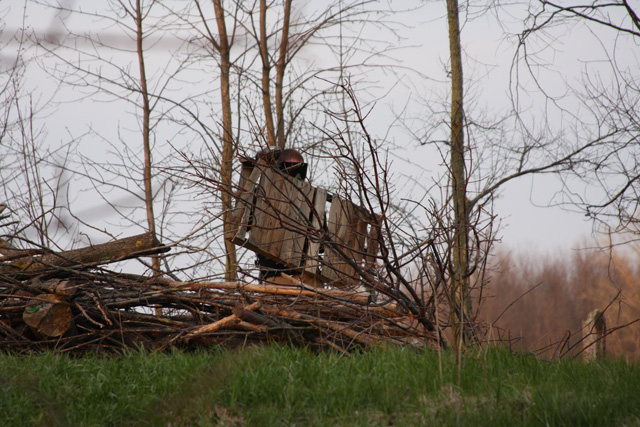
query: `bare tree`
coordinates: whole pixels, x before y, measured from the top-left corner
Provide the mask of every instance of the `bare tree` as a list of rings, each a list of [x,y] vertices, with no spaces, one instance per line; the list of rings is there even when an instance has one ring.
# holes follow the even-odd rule
[[[474,325],[470,294],[474,286],[469,282],[473,278],[482,286],[488,254],[494,239],[495,228],[492,207],[493,198],[506,184],[524,176],[536,174],[552,174],[558,177],[576,176],[587,181],[593,178],[593,170],[597,171],[595,180],[602,179],[616,167],[626,178],[621,188],[630,197],[626,199],[628,208],[638,174],[634,172],[635,156],[630,150],[637,137],[634,121],[627,118],[623,121],[609,113],[615,110],[603,110],[595,122],[609,125],[598,127],[589,138],[576,138],[570,141],[565,137],[566,129],[558,129],[549,123],[537,129],[531,126],[514,96],[514,110],[504,116],[493,119],[483,118],[483,112],[468,107],[469,99],[464,90],[471,81],[463,79],[463,61],[473,54],[464,50],[464,32],[460,33],[460,16],[469,21],[483,15],[495,5],[478,5],[467,2],[447,1],[447,12],[449,27],[449,63],[446,71],[451,80],[451,102],[447,112],[439,113],[433,120],[433,130],[445,124],[448,137],[441,139],[429,139],[425,142],[446,148],[440,151],[445,162],[446,176],[450,191],[442,195],[440,205],[434,202],[424,208],[430,215],[448,222],[448,226],[438,228],[444,234],[451,233],[439,255],[447,257],[444,263],[450,272],[445,281],[450,288],[450,322],[457,350],[463,340],[472,336]],[[537,30],[545,31],[553,18],[569,10],[542,1],[543,6],[540,12],[531,16],[530,28],[522,33],[516,48],[516,65],[521,58],[525,67],[536,63],[526,50],[527,43]],[[619,103],[622,114],[633,113],[637,91],[631,90],[625,102]],[[588,204],[589,212],[608,207],[622,192],[609,192],[613,197],[600,204]],[[609,99],[613,96],[598,96],[593,91],[591,101]],[[518,89],[518,67],[514,65],[514,88]],[[629,12],[628,23],[635,27],[634,13]],[[585,13],[585,6],[570,10]],[[537,81],[538,86],[545,94],[543,82]],[[633,155],[621,161],[623,153]],[[583,129],[589,129],[586,121],[582,121]],[[607,15],[600,10],[602,22]],[[634,87],[625,83],[624,89]],[[594,12],[599,8],[590,8],[589,12]],[[609,28],[617,26],[609,21]],[[622,131],[621,122],[627,123]],[[548,11],[553,5],[555,12]],[[559,100],[549,99],[552,104]]]
[[[160,216],[154,211],[159,203],[158,194],[164,192],[165,199],[159,201],[167,203],[176,187],[166,180],[155,189],[153,182],[159,182],[158,167],[165,155],[155,147],[155,135],[167,111],[160,111],[163,92],[171,88],[170,83],[181,68],[172,71],[168,68],[159,77],[156,71],[149,78],[147,49],[150,41],[163,26],[163,17],[153,14],[157,8],[157,1],[136,0],[132,2],[114,1],[96,8],[74,8],[68,3],[52,6],[59,16],[74,16],[82,22],[94,21],[102,23],[111,23],[123,32],[103,37],[97,36],[91,31],[79,34],[67,25],[64,34],[33,34],[30,39],[37,44],[44,65],[49,61],[57,63],[57,67],[43,67],[63,84],[80,91],[88,100],[93,96],[104,97],[113,102],[130,103],[133,107],[133,113],[138,120],[141,143],[137,145],[131,144],[121,128],[115,133],[120,141],[115,141],[103,130],[90,129],[84,136],[71,135],[72,140],[77,142],[91,135],[115,157],[110,160],[100,157],[78,155],[73,161],[76,165],[67,165],[65,171],[76,178],[76,187],[88,181],[107,207],[102,214],[118,213],[121,219],[136,225],[140,223],[135,214],[139,206],[126,206],[136,199],[143,202],[147,229],[155,236],[163,233],[167,208],[162,206]],[[160,257],[154,254],[150,268],[157,273],[161,270]],[[96,227],[75,214],[73,218],[95,231]],[[115,229],[102,230],[113,237],[121,232]],[[136,62],[124,58],[130,53],[135,54]],[[116,199],[112,193],[120,193]]]
[[[341,2],[313,9],[309,16],[294,7],[293,2],[287,0],[282,2],[215,2],[211,4],[198,2],[177,11],[170,2],[164,2],[165,10],[176,18],[190,45],[197,48],[205,42],[205,52],[188,52],[185,62],[192,64],[215,62],[220,73],[219,112],[222,118],[219,128],[199,118],[197,105],[182,105],[187,115],[198,118],[193,130],[204,136],[204,142],[213,149],[206,152],[217,161],[216,171],[222,174],[227,187],[220,193],[223,222],[228,236],[228,213],[231,207],[232,161],[236,154],[245,157],[253,156],[255,150],[268,146],[295,146],[303,151],[312,150],[322,142],[322,134],[317,130],[323,126],[311,118],[327,119],[320,112],[337,99],[335,87],[331,82],[351,68],[355,74],[359,67],[364,68],[373,56],[356,58],[353,63],[345,62],[325,68],[316,66],[307,67],[299,57],[312,45],[322,43],[324,49],[332,49],[337,38],[335,29],[342,26],[357,26],[370,24],[365,19],[370,13],[365,6],[370,3],[365,1]],[[229,278],[235,274],[235,250],[228,240],[225,244]],[[209,24],[215,20],[217,31]],[[381,53],[390,47],[381,46]]]
[[[49,99],[41,99],[25,90],[26,73],[28,66],[34,62],[33,51],[25,28],[18,28],[2,46],[3,56],[0,66],[0,201],[2,205],[4,223],[0,240],[0,254],[9,256],[13,255],[12,250],[30,246],[45,250],[57,245],[56,240],[63,235],[74,234],[74,227],[68,223],[68,188],[70,176],[64,170],[68,163],[74,143],[52,148],[46,142],[47,133],[41,117],[46,115],[45,107]],[[4,22],[0,27],[0,33],[7,30]],[[22,10],[22,19],[26,19],[26,11]]]
[[[640,100],[638,80],[638,61],[635,55],[629,53],[640,39],[640,20],[637,7],[627,0],[619,0],[608,2],[583,2],[577,1],[566,3],[540,0],[527,18],[525,28],[518,37],[520,41],[516,67],[525,70],[561,114],[568,116],[576,131],[570,137],[589,149],[585,155],[588,167],[582,171],[574,170],[571,176],[590,186],[600,190],[585,193],[575,190],[575,183],[567,180],[564,203],[580,207],[588,217],[592,218],[607,231],[631,232],[635,236],[638,232],[638,196],[640,192],[640,175],[637,146],[640,127],[637,105]],[[576,27],[589,32],[592,39],[600,48],[600,58],[588,57],[581,58],[582,81],[567,82],[572,94],[580,109],[579,115],[574,113],[576,106],[565,103],[562,99],[552,100],[547,84],[539,78],[539,70],[533,69],[539,57],[555,47],[549,46],[543,50],[534,50],[530,46],[554,35],[559,29]]]
[[[469,313],[471,309],[470,300],[468,294],[468,256],[469,216],[467,210],[467,179],[465,155],[466,151],[464,139],[463,75],[458,4],[457,0],[447,0],[447,10],[451,64],[451,121],[450,164],[454,222],[453,255],[451,293],[451,321],[454,346],[460,356],[463,337],[463,329],[465,312]]]
[[[143,9],[142,0],[136,0],[133,10],[129,10],[122,4],[126,13],[132,17],[135,23],[136,47],[138,58],[140,89],[140,95],[142,98],[142,140],[144,157],[143,178],[147,221],[149,232],[156,238],[156,220],[153,207],[154,203],[152,184],[152,159],[150,119],[152,109],[147,84],[146,68],[145,67],[143,42],[144,40],[143,24],[144,16],[149,12]],[[152,267],[157,275],[160,271],[160,260],[157,254],[152,256]],[[148,7],[150,9],[153,5],[153,1]]]
[[[232,62],[230,52],[234,40],[228,36],[226,22],[226,13],[221,0],[214,0],[213,4],[215,15],[215,20],[218,32],[217,39],[211,31],[207,23],[207,19],[198,0],[195,2],[200,17],[204,24],[207,40],[219,56],[220,84],[220,94],[222,110],[222,149],[220,163],[220,172],[223,186],[221,190],[222,218],[225,237],[231,232],[229,223],[232,206],[231,193],[234,150],[234,132],[232,120],[232,112],[230,78]],[[225,238],[225,252],[226,256],[225,269],[225,279],[231,281],[237,278],[237,264],[235,247],[229,240]]]

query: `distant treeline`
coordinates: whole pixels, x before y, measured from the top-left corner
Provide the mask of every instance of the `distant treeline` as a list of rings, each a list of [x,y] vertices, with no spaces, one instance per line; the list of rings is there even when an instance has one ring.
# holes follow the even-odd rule
[[[608,329],[611,333],[607,338],[606,345],[607,355],[636,360],[640,359],[640,320],[640,287],[640,278],[638,268],[638,256],[629,251],[624,255],[586,249],[560,256],[556,254],[543,256],[503,251],[496,257],[495,269],[490,272],[487,287],[483,290],[480,311],[480,319],[488,329],[488,339],[501,339],[510,343],[512,349],[534,351],[544,357],[573,356],[581,349],[582,323],[593,309],[604,310]]]

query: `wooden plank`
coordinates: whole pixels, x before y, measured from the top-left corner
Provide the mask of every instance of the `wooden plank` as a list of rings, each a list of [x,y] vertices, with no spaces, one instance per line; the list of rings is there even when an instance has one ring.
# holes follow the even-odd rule
[[[280,260],[280,251],[284,237],[285,231],[283,227],[283,212],[287,209],[289,204],[285,196],[286,178],[271,168],[266,176],[271,180],[265,185],[267,205],[266,211],[267,217],[265,223],[265,233],[262,242],[263,249],[276,261]]]
[[[249,183],[250,177],[255,169],[255,164],[252,162],[243,162],[241,166],[240,176],[238,184],[238,189],[241,191],[245,191],[250,186],[246,185]]]
[[[294,266],[299,266],[293,258],[294,242],[298,234],[288,228],[299,228],[301,220],[304,221],[304,217],[299,219],[296,210],[296,204],[299,203],[298,190],[287,178],[282,184],[280,198],[291,201],[286,205],[283,204],[280,212],[282,213],[280,226],[282,227],[282,240],[280,244],[278,255],[279,258]]]
[[[351,252],[349,249],[353,243],[352,235],[350,231],[352,212],[352,204],[346,200],[342,200],[342,214],[340,218],[340,225],[338,238],[342,245],[345,253],[350,258]],[[346,283],[353,283],[352,276],[356,273],[343,257],[338,257],[338,271],[342,281]]]
[[[248,168],[243,166],[243,172],[245,176],[241,176],[239,187],[240,187],[240,194],[237,200],[235,208],[231,216],[231,222],[237,229],[231,240],[234,244],[243,245],[246,240],[246,234],[253,218],[252,214],[254,210],[256,187],[263,169],[254,166],[247,178]]]
[[[283,194],[283,188],[285,184],[285,177],[272,169],[267,169],[263,172],[258,189],[258,197],[255,205],[254,220],[246,247],[254,248],[258,248],[257,252],[279,263],[286,264],[280,257],[280,251],[284,237],[285,230],[282,226],[283,215],[282,211],[288,209],[290,203],[288,202]]]
[[[325,215],[326,209],[327,191],[322,188],[316,188],[314,194],[313,209],[310,213],[311,227],[315,230],[321,230],[325,225]],[[307,273],[315,275],[320,274],[320,242],[315,242],[309,239],[307,251],[306,255],[305,270]]]
[[[336,232],[339,225],[338,218],[340,213],[341,205],[339,197],[334,195],[330,207],[327,223],[327,234],[329,239],[335,239]],[[338,278],[337,274],[333,267],[337,261],[337,254],[331,247],[327,247],[325,250],[324,262],[322,264],[322,275],[330,281],[336,281]]]
[[[352,205],[353,209],[351,212],[352,216],[349,220],[351,226],[349,229],[352,235],[350,241],[350,255],[355,262],[362,267],[364,267],[364,256],[367,233],[366,210],[363,208],[358,206]]]
[[[348,200],[343,200],[343,214],[341,218],[340,237],[344,245],[344,251],[347,256],[356,263],[359,263],[361,256],[356,250],[359,244],[358,227],[358,218],[356,206]],[[351,284],[357,281],[356,270],[341,256],[338,269],[343,276],[342,280],[347,283]]]
[[[301,267],[303,262],[305,243],[307,239],[306,231],[310,226],[310,222],[309,218],[313,201],[314,188],[309,183],[289,178],[286,187],[286,196],[292,202],[282,210],[288,214],[286,220],[292,224],[285,232],[280,254],[280,258],[286,261],[290,264],[296,267]]]
[[[349,225],[348,221],[349,215],[349,211],[352,205],[349,201],[343,199],[334,195],[331,205],[327,227],[329,236],[333,241],[343,249],[348,249],[348,239]],[[336,251],[331,248],[327,248],[326,259],[321,273],[331,281],[348,282],[352,280],[345,280],[354,273],[353,268]]]
[[[255,192],[256,196],[254,207],[252,225],[249,237],[247,241],[251,246],[261,248],[261,252],[264,250],[263,245],[264,237],[269,225],[269,205],[266,192],[271,184],[271,180],[269,176],[269,171],[267,168],[261,176]]]

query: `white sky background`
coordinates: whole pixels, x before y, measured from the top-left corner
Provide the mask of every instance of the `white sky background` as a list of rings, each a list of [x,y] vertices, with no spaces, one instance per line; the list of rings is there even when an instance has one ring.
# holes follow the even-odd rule
[[[429,114],[423,103],[428,102],[432,108],[445,107],[449,103],[445,67],[448,62],[448,44],[445,7],[443,1],[427,4],[414,13],[398,15],[398,20],[405,25],[395,43],[407,47],[394,53],[401,65],[418,70],[430,78],[425,80],[410,72],[402,73],[402,78],[373,71],[369,77],[379,86],[375,93],[388,95],[378,100],[369,120],[369,130],[380,137],[387,135],[394,145],[390,153],[394,173],[401,184],[406,177],[425,182],[434,178],[439,161],[432,148],[420,145],[399,127],[388,128],[394,123],[390,109],[397,111],[407,105],[412,116]],[[550,203],[560,186],[554,178],[537,177],[520,179],[506,186],[496,204],[495,210],[502,225],[503,243],[512,248],[528,250],[566,250],[583,245],[591,233],[592,224],[584,220],[584,216],[554,207],[542,207]],[[90,127],[106,138],[117,138],[118,129],[131,129],[134,136],[137,128],[132,107],[124,103],[117,104],[96,102],[100,97],[79,101],[83,93],[59,85],[35,64],[29,65],[25,90],[41,102],[52,97],[53,101],[45,111],[46,140],[50,147],[84,135]],[[474,101],[489,114],[499,114],[509,108],[508,84],[514,49],[512,41],[507,40],[494,14],[489,13],[463,25],[462,40],[465,51],[465,78],[474,82],[466,87],[466,96],[474,95]],[[576,26],[555,42],[556,51],[548,54],[551,69],[543,75],[547,89],[559,93],[566,92],[566,81],[578,81],[585,69],[586,61],[603,58],[603,51],[596,41],[596,36],[581,26]],[[27,1],[24,26],[39,35],[52,30],[66,31],[53,12]],[[22,27],[24,1],[4,0],[0,5],[0,14],[5,15],[3,31],[0,38],[3,45],[15,30]],[[104,217],[105,205],[88,192],[76,194],[77,203],[83,206],[87,218],[98,212]],[[147,53],[148,74],[160,70],[169,59],[168,52],[151,49]],[[94,135],[80,139],[79,151],[99,157],[105,144]],[[524,9],[515,6],[500,15],[502,24],[516,32]],[[187,147],[191,141],[182,141],[176,130],[165,127],[158,139],[170,140],[178,147]],[[13,56],[14,43],[0,52],[0,63],[4,68]],[[78,17],[65,17],[64,24],[81,31],[84,24]],[[135,72],[135,53],[114,56],[114,61],[129,62]],[[545,107],[535,93],[526,100],[534,111]],[[45,68],[57,66],[51,59],[43,59],[38,65]],[[217,84],[215,68],[207,84]],[[143,232],[141,228],[123,233],[127,235]],[[191,82],[183,81],[183,90],[188,91]],[[314,53],[308,50],[303,53],[313,60]],[[134,144],[141,145],[139,137],[133,136]],[[105,28],[101,34],[110,34],[111,28]],[[196,153],[197,147],[188,147]],[[605,32],[601,39],[609,37]]]

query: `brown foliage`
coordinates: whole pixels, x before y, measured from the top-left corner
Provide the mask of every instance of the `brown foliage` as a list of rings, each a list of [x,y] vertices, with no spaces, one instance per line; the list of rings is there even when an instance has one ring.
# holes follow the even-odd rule
[[[637,260],[635,256],[586,250],[577,251],[570,255],[533,256],[529,254],[516,254],[502,250],[497,257],[480,305],[480,320],[487,325],[488,338],[506,341],[515,349],[533,351],[545,357],[559,357],[565,355],[575,355],[581,350],[582,322],[593,309],[604,310],[610,334],[607,338],[607,355],[637,360],[640,356],[640,322],[636,322],[640,317],[640,282],[638,278]]]

